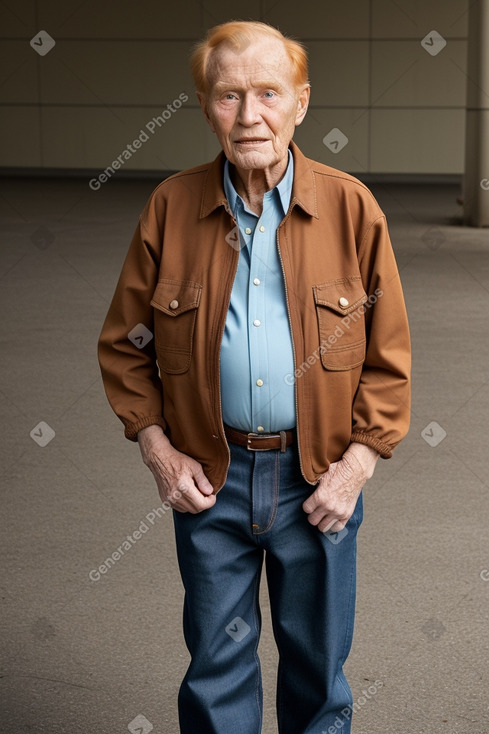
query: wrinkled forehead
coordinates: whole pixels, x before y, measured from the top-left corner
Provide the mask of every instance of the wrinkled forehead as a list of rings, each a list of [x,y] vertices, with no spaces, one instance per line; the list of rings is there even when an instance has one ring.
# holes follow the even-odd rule
[[[208,61],[207,72],[209,87],[236,82],[243,84],[255,84],[275,81],[278,85],[293,86],[293,72],[292,63],[286,51],[284,44],[278,39],[266,37],[259,37],[250,42],[243,38],[236,47],[226,42],[221,43],[217,48],[213,50]]]

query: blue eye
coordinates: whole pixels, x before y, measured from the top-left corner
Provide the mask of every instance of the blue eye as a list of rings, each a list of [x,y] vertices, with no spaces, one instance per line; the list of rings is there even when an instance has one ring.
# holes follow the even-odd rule
[[[265,92],[265,96],[268,98],[273,98],[271,97],[275,96],[274,92],[270,91],[266,91],[268,92]]]

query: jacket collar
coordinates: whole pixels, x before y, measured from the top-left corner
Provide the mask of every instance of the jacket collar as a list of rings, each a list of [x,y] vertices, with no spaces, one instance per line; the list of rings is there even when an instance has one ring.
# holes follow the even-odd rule
[[[289,146],[294,158],[294,179],[289,210],[295,205],[300,206],[309,215],[318,218],[315,179],[309,160],[304,156],[296,144],[292,140]],[[205,177],[199,219],[207,216],[219,206],[224,206],[230,214],[229,208],[223,185],[223,171],[225,159],[223,151],[210,164]]]

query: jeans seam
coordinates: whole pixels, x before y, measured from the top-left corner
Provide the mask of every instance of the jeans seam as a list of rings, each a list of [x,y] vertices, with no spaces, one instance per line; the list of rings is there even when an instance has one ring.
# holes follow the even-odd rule
[[[359,525],[355,528],[355,536],[353,540],[354,545],[353,554],[353,561],[351,565],[349,584],[348,612],[351,608],[353,598],[353,603],[356,595],[356,581],[357,551],[356,547],[357,541],[357,536]],[[354,609],[353,611],[353,615],[347,615],[350,620],[350,624],[345,633],[345,637],[342,650],[342,660],[345,661],[348,654],[347,645],[348,641],[348,637],[352,638],[354,625]],[[362,499],[360,496],[359,500],[361,503]]]
[[[275,463],[275,469],[274,474],[275,478],[274,483],[273,508],[269,522],[266,528],[256,533],[252,533],[256,536],[261,535],[269,531],[273,524],[276,518],[278,507],[279,492],[280,470],[280,457],[279,450],[276,450]]]
[[[354,623],[352,615],[354,615],[354,608],[352,613],[351,608],[352,604],[352,599],[354,599],[356,591],[355,577],[356,573],[356,549],[355,547],[353,563],[350,571],[349,588],[349,594],[348,603],[345,610],[346,615],[350,622],[345,631],[345,635],[342,648],[341,659],[341,670],[343,669],[343,665],[348,655],[348,639],[350,639],[350,648],[351,646],[351,640],[353,633],[353,629]],[[353,702],[352,693],[351,689],[346,685],[344,680],[340,678],[340,682],[345,692]],[[354,542],[356,545],[356,536]]]
[[[285,717],[285,711],[283,702],[282,685],[282,667],[279,660],[279,664],[277,676],[277,694],[276,699],[277,721],[279,732],[283,731],[282,730],[282,723]]]
[[[255,647],[253,653],[255,661],[256,669],[255,701],[256,700],[258,715],[258,727],[257,734],[261,734],[263,721],[262,721],[261,688],[261,679],[260,664],[258,654],[258,649],[260,633],[259,623],[258,625],[259,616],[257,610],[259,607],[259,590],[260,572],[255,575],[253,598],[253,615],[255,624],[256,638]]]

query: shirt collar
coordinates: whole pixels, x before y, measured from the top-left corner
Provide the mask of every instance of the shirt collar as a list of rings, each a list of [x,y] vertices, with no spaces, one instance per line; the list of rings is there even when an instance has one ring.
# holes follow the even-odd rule
[[[288,162],[285,174],[275,188],[266,194],[271,194],[276,191],[278,192],[284,216],[287,212],[290,204],[292,188],[294,176],[294,163],[293,156],[289,147],[288,152]],[[235,216],[238,201],[243,201],[236,191],[231,179],[230,170],[230,161],[226,159],[224,164],[223,179],[223,184],[226,197],[232,212]],[[246,210],[244,202],[243,205]]]
[[[314,161],[306,158],[292,139],[289,145],[292,154],[294,166],[294,179],[292,193],[291,204],[299,207],[310,216],[319,219],[316,186],[316,175],[329,170],[329,174],[342,177],[347,176],[334,169],[328,169]],[[223,180],[223,171],[226,158],[222,149],[212,162],[177,175],[189,175],[189,173],[201,173],[204,177],[201,190],[201,202],[199,214],[199,220],[207,217],[219,207],[224,207],[232,214],[224,191]]]

